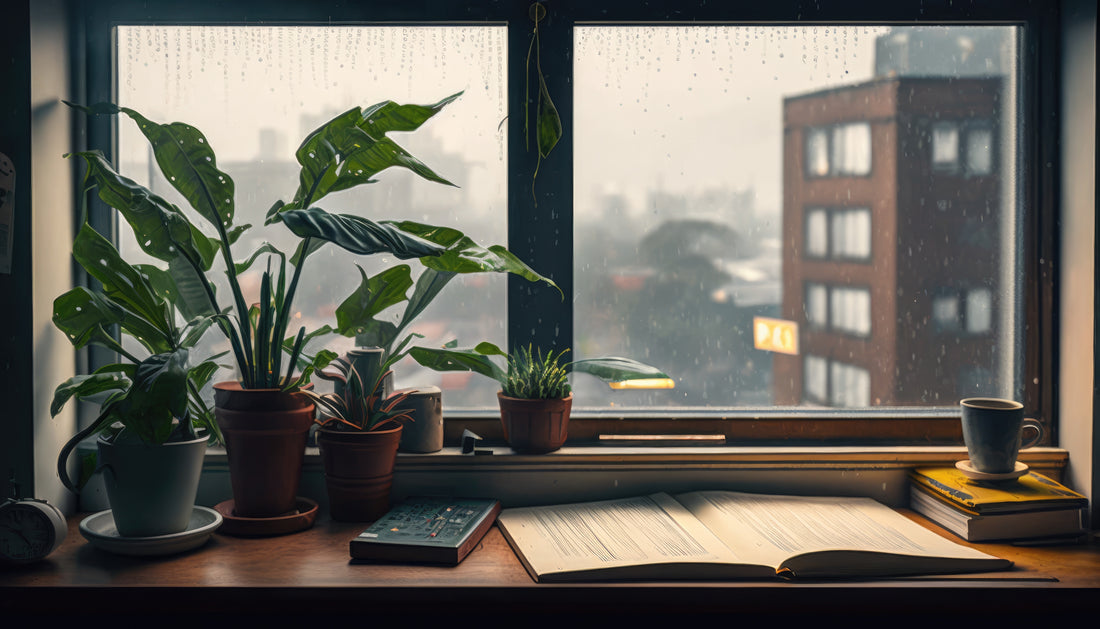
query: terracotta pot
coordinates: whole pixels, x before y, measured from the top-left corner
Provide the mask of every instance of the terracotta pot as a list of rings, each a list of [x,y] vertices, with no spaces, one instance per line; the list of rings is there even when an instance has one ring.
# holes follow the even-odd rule
[[[146,537],[175,534],[185,531],[190,523],[202,469],[208,439],[205,435],[192,440],[152,445],[141,443],[113,443],[101,437],[97,440],[98,460],[116,528],[122,537]]]
[[[566,441],[572,401],[572,394],[565,398],[532,400],[507,397],[498,391],[498,397],[504,434],[513,450],[523,453],[545,453],[559,449]]]
[[[318,444],[322,459],[332,520],[362,522],[377,520],[390,509],[390,494],[396,457],[403,427],[399,425],[394,429],[373,431],[338,430],[322,428],[317,431]]]
[[[295,509],[307,438],[314,419],[314,404],[305,396],[295,393],[285,393],[278,389],[242,389],[239,382],[223,382],[215,384],[215,414],[225,442],[229,463],[235,515],[245,518],[267,518],[277,516]]]

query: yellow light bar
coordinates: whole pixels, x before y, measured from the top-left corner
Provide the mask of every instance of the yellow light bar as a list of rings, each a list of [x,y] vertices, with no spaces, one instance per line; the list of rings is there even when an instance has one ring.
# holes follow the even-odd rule
[[[609,384],[612,389],[620,390],[625,389],[670,389],[674,388],[675,384],[673,380],[669,378],[650,378],[648,379],[635,379],[622,381],[610,382]]]

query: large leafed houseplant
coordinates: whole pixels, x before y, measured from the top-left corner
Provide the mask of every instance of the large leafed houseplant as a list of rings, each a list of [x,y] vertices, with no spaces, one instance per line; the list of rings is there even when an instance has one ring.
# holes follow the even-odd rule
[[[100,367],[92,373],[74,376],[56,387],[50,413],[55,415],[72,399],[99,403],[99,415],[62,447],[57,460],[58,473],[65,487],[77,492],[95,469],[101,469],[115,525],[122,536],[135,537],[172,534],[186,530],[191,517],[207,442],[218,439],[218,428],[200,392],[217,368],[211,358],[191,367],[188,353],[212,322],[206,318],[184,323],[170,300],[155,288],[156,268],[127,263],[113,245],[84,222],[73,243],[72,256],[97,284],[97,288],[75,287],[54,299],[53,321],[77,349],[93,344],[106,347],[119,355],[119,361]],[[82,440],[97,435],[97,451],[82,461],[78,481],[70,479],[68,457]]]
[[[156,123],[133,110],[108,103],[79,108],[91,114],[125,115],[133,120],[149,142],[160,171],[213,234],[209,235],[182,209],[117,173],[99,152],[77,153],[88,164],[88,178],[98,185],[100,198],[126,218],[144,252],[166,264],[150,277],[188,319],[211,320],[229,342],[240,380],[214,384],[215,413],[228,451],[236,514],[250,518],[270,517],[294,509],[305,440],[314,417],[314,402],[300,393],[316,370],[324,367],[337,356],[327,349],[307,354],[307,342],[326,334],[365,335],[380,347],[391,348],[394,341],[456,273],[512,272],[532,281],[547,281],[501,246],[482,247],[457,230],[407,221],[375,221],[360,215],[331,213],[315,204],[330,194],[375,182],[375,175],[389,167],[405,167],[428,181],[452,185],[387,137],[390,132],[412,132],[458,97],[458,93],[429,106],[385,102],[344,112],[306,136],[295,154],[300,167],[297,191],[289,201],[277,201],[267,213],[266,224],[281,223],[300,239],[290,258],[268,243],[238,261],[231,249],[248,226],[235,223],[234,180],[218,168],[215,152],[202,132],[187,123]],[[418,259],[426,268],[414,284],[408,264],[396,264],[368,278],[338,307],[336,325],[290,332],[294,299],[306,260],[329,242],[360,256],[384,252],[402,260]],[[239,277],[261,258],[267,259],[257,301],[248,304]],[[400,324],[378,321],[378,312],[407,301]],[[217,294],[212,275],[223,272],[228,279],[229,298]],[[286,433],[289,443],[273,444],[273,433]],[[248,437],[258,429],[266,435],[260,442]]]

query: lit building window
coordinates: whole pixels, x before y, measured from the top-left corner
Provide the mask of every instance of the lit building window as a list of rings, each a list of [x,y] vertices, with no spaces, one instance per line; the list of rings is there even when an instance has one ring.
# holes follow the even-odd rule
[[[967,173],[976,176],[992,174],[993,167],[992,158],[993,154],[992,147],[993,134],[990,128],[977,127],[969,130],[967,134],[966,149]]]
[[[934,168],[942,170],[952,170],[956,168],[958,163],[959,146],[958,127],[954,122],[942,122],[934,125],[932,131],[932,163]]]
[[[867,288],[839,287],[832,287],[830,299],[830,327],[834,330],[859,336],[869,336],[871,332],[871,306],[870,293]]]
[[[831,215],[831,223],[832,257],[840,259],[850,259],[861,260],[871,258],[871,217],[869,208],[846,208],[833,211]]]
[[[841,407],[865,407],[870,405],[870,375],[867,369],[860,367],[835,361],[830,364],[830,384],[831,388],[829,401],[832,406]]]

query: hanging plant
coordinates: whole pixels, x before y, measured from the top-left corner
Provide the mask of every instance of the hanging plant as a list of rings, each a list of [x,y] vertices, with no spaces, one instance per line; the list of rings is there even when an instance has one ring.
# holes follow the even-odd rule
[[[532,176],[532,195],[537,207],[537,198],[534,191],[534,185],[542,159],[546,158],[562,136],[563,128],[559,114],[550,96],[545,78],[541,68],[540,58],[539,23],[546,15],[546,10],[539,1],[530,6],[529,14],[534,24],[533,33],[526,60],[526,78],[524,106],[525,110],[524,129],[527,149],[530,150],[530,86],[532,53],[534,54],[535,70],[538,80],[538,95],[535,114],[535,133],[538,153],[535,171]]]

